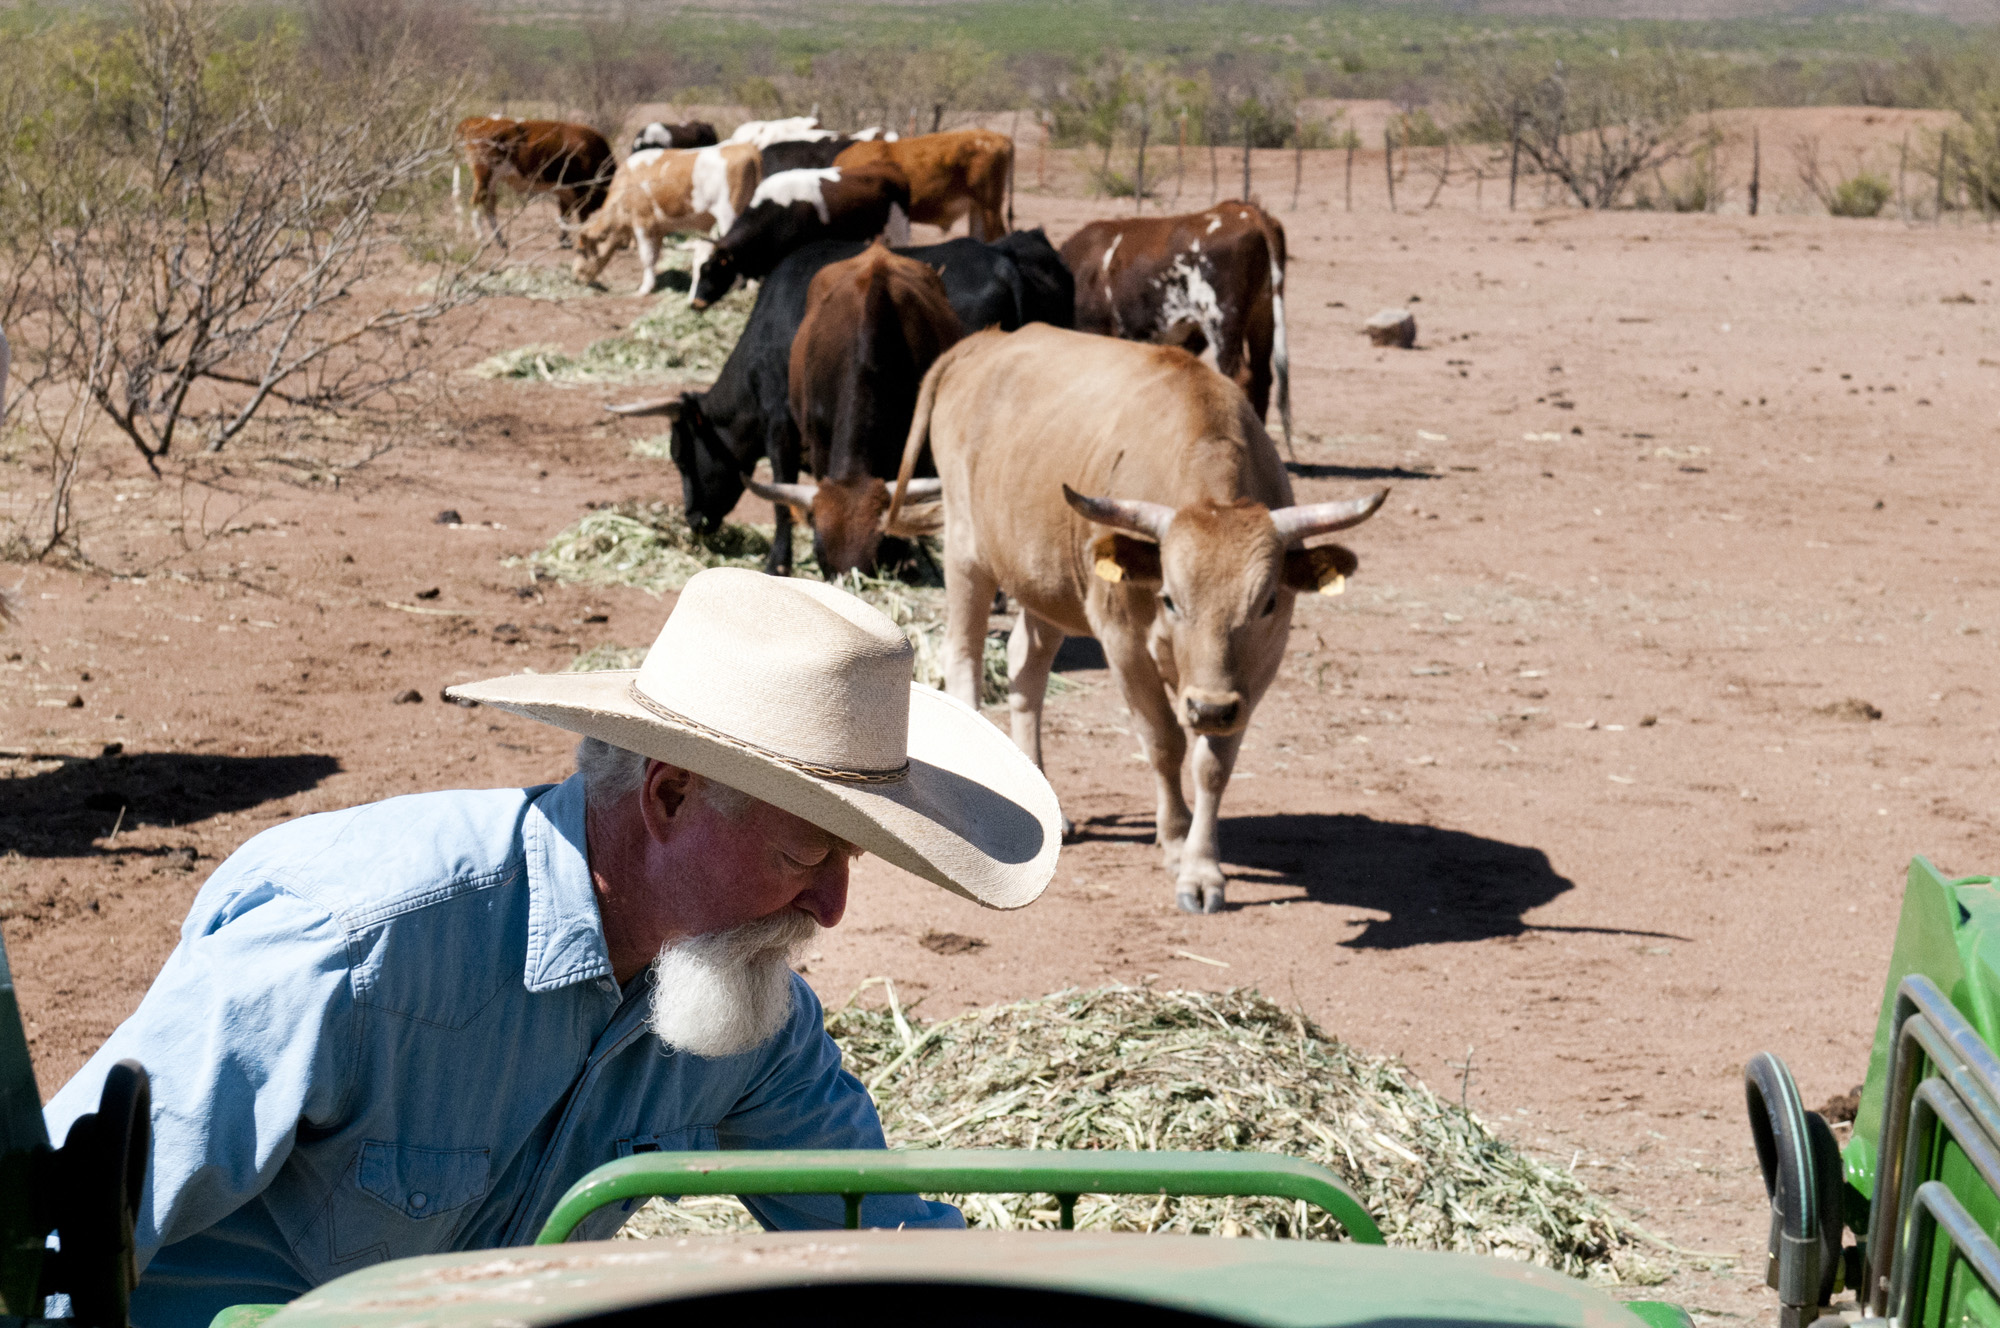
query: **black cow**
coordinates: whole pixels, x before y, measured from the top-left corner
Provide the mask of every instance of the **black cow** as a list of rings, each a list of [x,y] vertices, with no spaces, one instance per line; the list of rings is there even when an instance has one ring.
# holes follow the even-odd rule
[[[629,414],[665,414],[672,420],[671,454],[682,478],[686,520],[698,534],[714,530],[742,498],[745,477],[760,456],[770,459],[774,479],[787,483],[798,480],[801,447],[789,404],[789,359],[792,344],[805,314],[810,281],[822,268],[862,252],[864,243],[820,240],[794,251],[763,281],[746,327],[711,389],[619,410]],[[1066,328],[1072,325],[1074,303],[1072,277],[1041,229],[1013,233],[993,244],[966,238],[897,250],[938,270],[955,314],[964,328],[975,331],[994,325],[1008,331],[1035,320]],[[790,508],[776,506],[778,531],[766,570],[788,575],[791,567]]]
[[[711,123],[697,121],[670,125],[658,121],[647,124],[635,137],[629,150],[633,153],[653,149],[686,149],[713,146],[718,143],[717,131]]]
[[[825,239],[867,241],[884,232],[900,216],[905,239],[911,198],[908,183],[900,169],[887,163],[854,168],[801,169],[763,177],[749,205],[701,261],[694,278],[690,304],[701,310],[728,292],[738,278],[759,279],[774,271],[787,255],[813,241]]]
[[[776,143],[762,149],[760,155],[761,177],[766,178],[791,170],[822,170],[832,166],[839,153],[858,140],[844,135],[822,140],[792,140]]]

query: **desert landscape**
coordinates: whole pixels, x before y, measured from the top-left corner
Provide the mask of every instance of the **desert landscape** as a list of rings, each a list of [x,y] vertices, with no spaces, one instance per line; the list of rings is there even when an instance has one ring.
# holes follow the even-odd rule
[[[1996,869],[2000,583],[1984,512],[2000,500],[1988,449],[2000,440],[2000,236],[1977,215],[1856,220],[1810,212],[1782,150],[1806,135],[1891,173],[1916,113],[1834,109],[1729,113],[1730,186],[1740,200],[1746,130],[1759,129],[1767,186],[1761,214],[1568,210],[1527,189],[1510,212],[1504,173],[1431,184],[1411,163],[1391,212],[1379,150],[1339,151],[1254,153],[1252,190],[1288,228],[1286,304],[1298,436],[1292,476],[1302,502],[1391,488],[1384,511],[1347,538],[1362,560],[1344,595],[1301,599],[1283,672],[1254,720],[1222,814],[1230,908],[1212,918],[1180,915],[1153,846],[1148,772],[1100,654],[1073,640],[1048,709],[1049,776],[1080,831],[1043,900],[1021,913],[988,913],[871,860],[858,866],[849,917],[808,960],[807,977],[830,1007],[882,975],[926,1018],[1084,984],[1260,990],[1364,1050],[1390,1054],[1535,1156],[1574,1172],[1676,1248],[1663,1295],[1716,1322],[1764,1318],[1765,1205],[1743,1114],[1742,1063],[1760,1049],[1784,1055],[1812,1106],[1861,1082],[1909,858],[1922,853],[1953,874]],[[216,453],[162,484],[128,451],[102,449],[75,498],[92,566],[15,565],[21,614],[0,640],[0,914],[44,1094],[59,1086],[142,996],[204,877],[246,838],[284,819],[423,789],[553,782],[572,768],[559,732],[440,698],[446,685],[651,643],[674,596],[539,578],[524,559],[592,508],[680,499],[671,464],[603,406],[672,382],[567,384],[475,376],[482,359],[533,343],[579,350],[680,294],[633,298],[629,255],[606,274],[611,293],[492,298],[452,316],[459,343],[421,428],[378,441],[343,433]],[[1077,154],[1042,148],[1022,129],[1015,213],[1055,239],[1133,202],[1087,195]],[[514,263],[559,267],[546,202],[517,215]],[[1209,166],[1191,151],[1180,179],[1163,166],[1153,211],[1208,204]],[[1415,349],[1373,347],[1360,324],[1386,305],[1415,313]],[[20,448],[0,461],[0,486],[24,505],[40,482]],[[1233,194],[1241,154],[1223,154],[1219,192]],[[769,506],[746,498],[735,519],[769,522]]]

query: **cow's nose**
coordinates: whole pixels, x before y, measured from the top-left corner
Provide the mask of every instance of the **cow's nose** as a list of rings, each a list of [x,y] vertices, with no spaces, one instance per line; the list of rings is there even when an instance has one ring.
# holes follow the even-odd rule
[[[1233,693],[1211,698],[1188,694],[1183,697],[1183,713],[1188,727],[1198,732],[1209,733],[1225,733],[1235,730],[1242,707],[1241,698]]]

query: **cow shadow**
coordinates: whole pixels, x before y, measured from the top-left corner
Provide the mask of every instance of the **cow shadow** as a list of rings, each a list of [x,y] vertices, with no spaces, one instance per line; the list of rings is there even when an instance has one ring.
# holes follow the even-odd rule
[[[1399,466],[1347,466],[1325,463],[1311,463],[1289,461],[1284,464],[1288,472],[1297,477],[1311,479],[1338,479],[1358,481],[1381,480],[1435,480],[1443,477],[1439,474],[1427,471],[1413,470]]]
[[[1302,886],[1313,902],[1371,910],[1389,915],[1360,921],[1360,931],[1339,944],[1356,949],[1385,949],[1516,936],[1534,931],[1585,932],[1679,939],[1660,932],[1613,927],[1549,926],[1526,923],[1523,915],[1575,888],[1574,882],[1557,872],[1540,849],[1428,825],[1377,820],[1363,815],[1272,814],[1223,819],[1222,830],[1225,869],[1234,880]]]
[[[1108,669],[1108,663],[1098,640],[1093,637],[1067,636],[1060,644],[1053,666],[1055,672],[1070,672]]]
[[[335,757],[315,754],[246,757],[160,752],[110,755],[92,759],[67,759],[59,766],[0,783],[0,842],[27,857],[71,857],[109,852],[99,844],[117,825],[121,832],[139,826],[179,826],[242,810],[313,788],[342,768]]]

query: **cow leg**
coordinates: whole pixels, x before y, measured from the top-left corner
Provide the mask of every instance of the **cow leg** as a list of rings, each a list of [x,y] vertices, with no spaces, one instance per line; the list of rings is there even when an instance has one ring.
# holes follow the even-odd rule
[[[1042,769],[1041,722],[1049,676],[1065,634],[1052,624],[1022,608],[1008,642],[1010,731],[1017,746]],[[1075,837],[1075,823],[1065,815],[1061,824],[1065,843]]]
[[[1177,877],[1176,902],[1183,911],[1200,912],[1199,897],[1180,883],[1179,873],[1192,816],[1182,793],[1181,774],[1186,755],[1186,735],[1173,711],[1169,694],[1156,663],[1141,638],[1125,639],[1126,633],[1100,630],[1098,637],[1141,736],[1146,756],[1156,775],[1156,837],[1166,869]]]
[[[572,233],[575,227],[574,214],[581,201],[581,196],[578,191],[568,188],[560,188],[554,191],[559,210],[558,231],[558,240],[559,248],[567,249],[573,247]]]
[[[642,296],[652,294],[656,283],[656,266],[660,251],[659,241],[645,225],[634,225],[633,232],[641,270],[641,277],[637,293]]]
[[[946,570],[946,624],[943,643],[945,691],[976,710],[980,707],[983,677],[983,656],[990,605],[998,582],[984,566],[975,561],[955,556],[948,531],[945,552]]]
[[[1177,892],[1184,909],[1198,892],[1203,913],[1220,912],[1224,903],[1225,879],[1219,860],[1219,807],[1241,746],[1242,733],[1225,737],[1199,736],[1194,743],[1193,769],[1195,804],[1192,821],[1180,859]]]
[[[787,484],[797,482],[799,471],[799,444],[795,424],[787,408],[767,426],[766,452],[774,481]],[[791,576],[793,567],[792,530],[792,510],[787,503],[776,503],[774,507],[774,527],[772,548],[768,556],[765,570],[770,575]]]
[[[1274,323],[1270,301],[1260,299],[1254,303],[1245,322],[1244,335],[1247,375],[1232,374],[1243,387],[1261,423],[1267,413],[1273,380],[1272,370]]]

